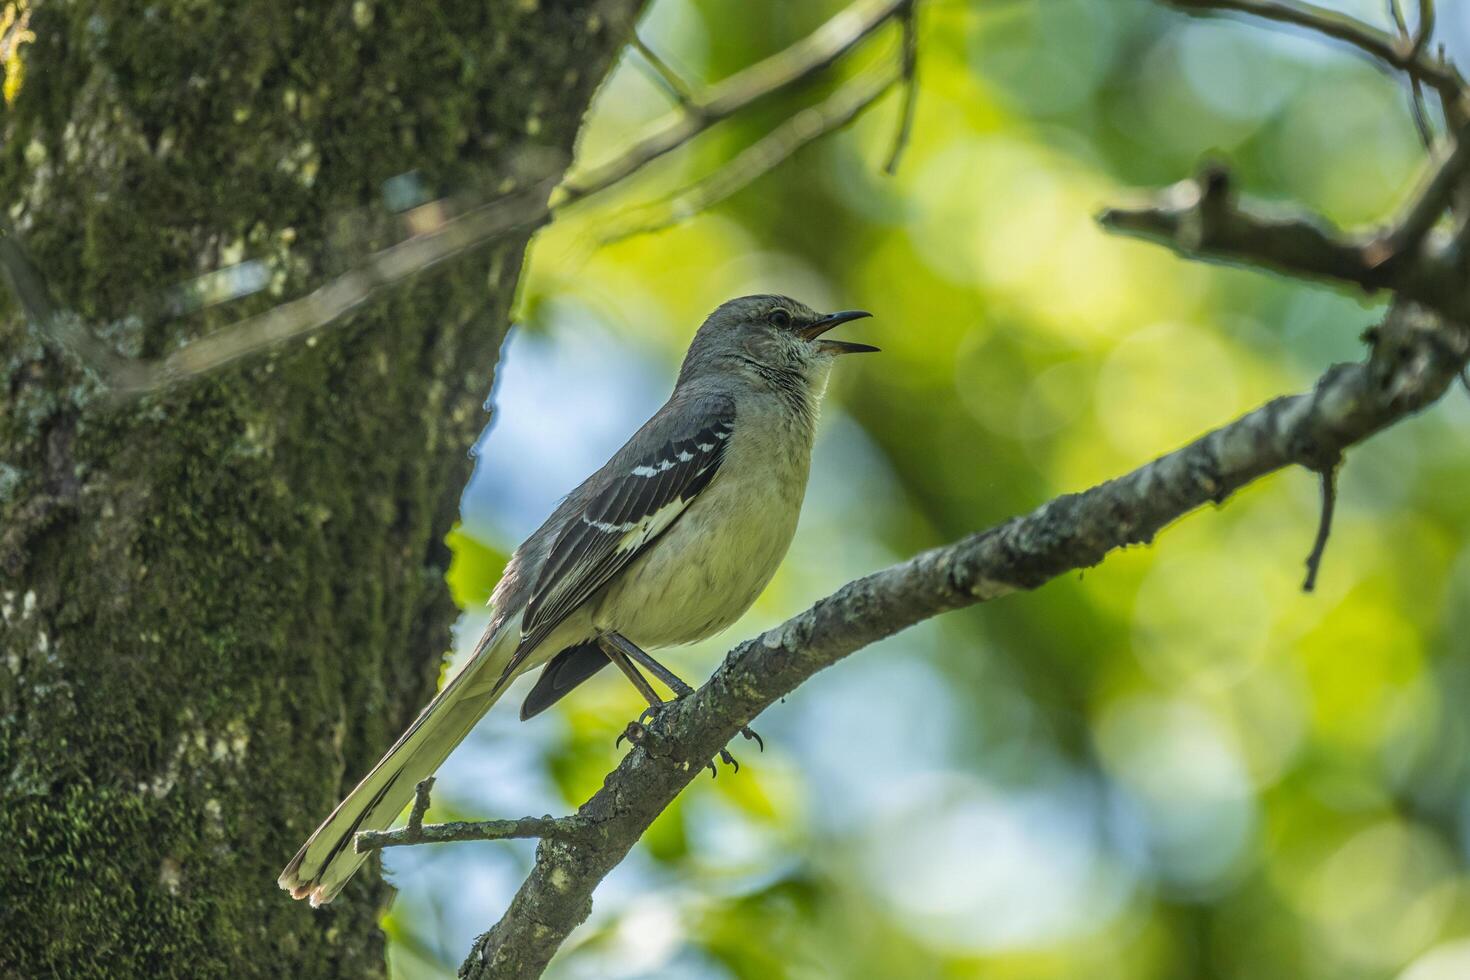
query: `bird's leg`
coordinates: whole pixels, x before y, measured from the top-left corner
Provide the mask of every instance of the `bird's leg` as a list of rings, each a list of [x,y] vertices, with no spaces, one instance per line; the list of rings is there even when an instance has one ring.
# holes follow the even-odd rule
[[[627,667],[635,669],[632,662],[639,664],[670,688],[677,698],[681,699],[695,693],[694,689],[677,675],[635,644],[619,633],[612,631],[599,636],[599,643],[611,658],[610,648],[614,648],[630,662]],[[760,750],[764,750],[763,739],[747,726],[742,726],[740,732],[746,739],[756,741]],[[721,751],[722,760],[738,767],[726,749]]]
[[[648,702],[648,707],[641,712],[637,720],[640,724],[651,718],[665,703],[647,680],[619,647],[606,641],[604,636],[598,638],[599,645],[610,661],[618,667]],[[728,751],[721,749],[721,760],[731,765],[738,771],[738,764]],[[713,777],[717,774],[712,760],[707,765]],[[620,744],[627,735],[625,731],[615,741],[615,746]]]
[[[617,666],[645,699],[649,707],[637,718],[641,722],[651,717],[664,703],[650,683],[620,649],[607,645],[600,636],[599,645],[612,663]]]

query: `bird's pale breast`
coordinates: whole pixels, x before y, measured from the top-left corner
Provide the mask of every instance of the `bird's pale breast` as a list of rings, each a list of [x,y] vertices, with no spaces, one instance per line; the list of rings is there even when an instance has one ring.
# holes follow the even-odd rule
[[[773,410],[770,419],[743,417],[738,422],[719,473],[676,523],[605,591],[592,615],[597,628],[617,630],[641,646],[656,647],[695,642],[727,628],[751,606],[775,573],[794,535],[808,477],[812,436],[810,422]]]

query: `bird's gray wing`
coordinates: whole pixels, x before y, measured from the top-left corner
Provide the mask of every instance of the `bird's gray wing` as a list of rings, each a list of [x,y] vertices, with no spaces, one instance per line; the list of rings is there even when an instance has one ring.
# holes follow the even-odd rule
[[[521,644],[504,675],[509,678],[527,654],[569,615],[666,531],[717,474],[734,426],[735,412],[732,401],[722,398],[705,404],[696,412],[670,412],[643,429],[603,470],[607,484],[577,513],[568,516],[535,583],[523,618]],[[637,450],[638,444],[654,448]]]

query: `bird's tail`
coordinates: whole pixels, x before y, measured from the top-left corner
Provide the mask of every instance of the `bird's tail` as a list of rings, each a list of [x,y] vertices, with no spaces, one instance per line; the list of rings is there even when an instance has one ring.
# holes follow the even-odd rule
[[[278,884],[296,899],[308,898],[313,908],[330,902],[369,856],[355,851],[354,838],[362,830],[386,830],[413,797],[417,783],[434,772],[502,693],[501,675],[519,641],[519,630],[513,620],[486,637],[467,663],[422,711],[416,720],[304,844],[279,877]]]

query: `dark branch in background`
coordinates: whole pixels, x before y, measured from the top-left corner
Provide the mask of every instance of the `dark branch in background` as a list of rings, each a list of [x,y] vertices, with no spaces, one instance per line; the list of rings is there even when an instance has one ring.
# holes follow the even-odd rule
[[[1452,194],[1470,175],[1470,139],[1462,128],[1453,149],[1389,234],[1345,235],[1319,215],[1239,202],[1227,170],[1211,165],[1199,177],[1174,185],[1144,206],[1106,209],[1098,219],[1109,230],[1161,243],[1186,257],[1217,260],[1263,268],[1290,276],[1355,285],[1370,293],[1388,289],[1436,310],[1454,320],[1470,320],[1470,294],[1457,271],[1456,249],[1428,241],[1428,232],[1450,206]]]
[[[652,75],[671,97],[678,106],[689,108],[695,104],[695,97],[693,91],[679,74],[675,71],[635,33],[630,43],[633,48],[641,57],[641,63],[652,69]]]
[[[876,70],[844,86],[823,101],[800,111],[744,150],[715,172],[661,202],[636,209],[611,218],[596,235],[598,245],[606,245],[637,235],[657,231],[677,223],[726,199],[778,165],[804,146],[851,123],[891,88],[900,77],[891,70]]]
[[[569,933],[590,913],[592,892],[653,821],[743,725],[818,671],[875,641],[935,615],[1041,585],[1064,573],[1097,565],[1110,551],[1149,541],[1168,524],[1207,503],[1217,503],[1264,475],[1297,463],[1312,467],[1439,399],[1470,356],[1470,333],[1416,307],[1395,308],[1374,336],[1373,352],[1365,362],[1331,368],[1310,393],[1280,398],[1170,454],[1087,492],[1056,498],[1033,512],[851,583],[789,621],[733,649],[709,681],[694,694],[665,708],[649,726],[628,726],[636,746],[575,815],[586,829],[575,836],[541,841],[535,866],[498,924],[477,941],[459,972],[462,978],[537,977]]]
[[[704,130],[777,93],[795,88],[826,70],[901,11],[908,0],[859,0],[794,45],[713,85],[675,113],[653,124],[646,135],[612,160],[569,177],[553,196],[552,207],[572,203],[626,178],[649,163],[687,143]]]
[[[1321,505],[1318,531],[1311,550],[1305,562],[1307,570],[1303,585],[1303,591],[1308,592],[1314,591],[1321,563],[1331,531],[1336,501],[1337,464],[1333,463],[1319,471],[1321,498]]]
[[[892,148],[884,168],[885,173],[891,176],[896,174],[902,155],[910,137],[918,96],[917,64],[918,60],[917,0],[909,0],[902,11],[901,22],[903,30],[902,75],[904,86],[904,98]]]
[[[1411,33],[1399,0],[1388,0],[1388,11],[1399,33],[1399,44],[1409,43],[1410,58],[1417,58],[1421,54],[1433,33],[1435,24],[1435,10],[1433,0],[1419,0],[1419,21],[1416,33]],[[1434,141],[1433,127],[1430,122],[1424,100],[1422,84],[1418,78],[1412,76],[1409,80],[1411,90],[1410,102],[1413,119],[1421,140],[1426,149],[1432,148]]]
[[[531,185],[452,218],[433,230],[376,253],[351,271],[332,280],[306,296],[215,331],[155,361],[131,361],[111,351],[71,313],[38,314],[16,287],[23,311],[44,335],[54,338],[118,394],[132,394],[156,389],[209,371],[276,344],[308,335],[336,322],[383,290],[439,263],[512,232],[540,227],[558,210],[618,186],[653,161],[681,147],[720,122],[779,93],[795,90],[833,66],[889,21],[900,17],[910,0],[858,0],[801,41],[680,102],[679,108],[610,160],[556,183],[547,171],[533,176]],[[12,265],[34,269],[12,229],[5,229],[0,257],[13,284],[17,278]],[[643,47],[645,57],[658,57]]]
[[[1441,56],[1431,56],[1426,52],[1428,34],[1421,31],[1420,36],[1406,44],[1394,35],[1334,10],[1295,0],[1160,0],[1164,4],[1193,15],[1210,16],[1225,11],[1234,11],[1300,27],[1347,44],[1365,53],[1385,67],[1401,72],[1433,89],[1439,94],[1452,127],[1457,127],[1464,122],[1465,112],[1462,102],[1466,87],[1465,80],[1454,66]],[[1425,20],[1421,3],[1421,28],[1426,24],[1432,29],[1434,19],[1432,14]]]

